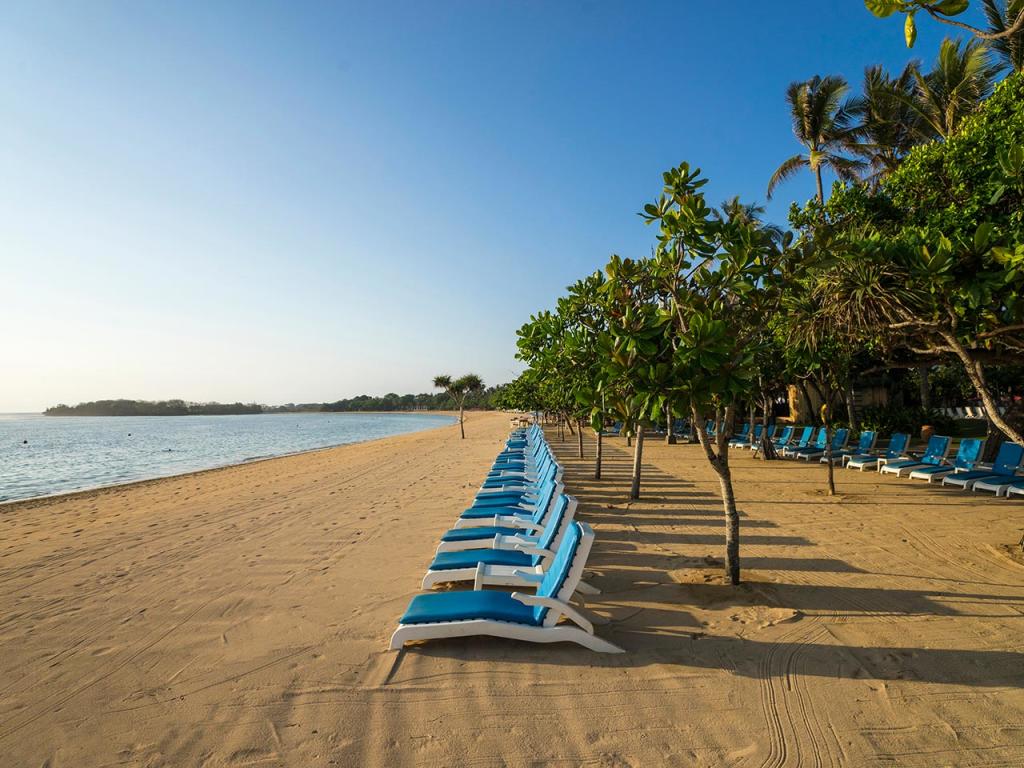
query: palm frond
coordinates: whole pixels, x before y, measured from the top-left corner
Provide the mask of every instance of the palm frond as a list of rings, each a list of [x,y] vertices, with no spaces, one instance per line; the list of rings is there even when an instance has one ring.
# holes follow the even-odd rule
[[[767,190],[767,199],[771,199],[775,189],[778,184],[790,178],[804,168],[806,168],[810,165],[808,157],[802,154],[798,154],[789,158],[780,165],[772,175],[768,183]]]

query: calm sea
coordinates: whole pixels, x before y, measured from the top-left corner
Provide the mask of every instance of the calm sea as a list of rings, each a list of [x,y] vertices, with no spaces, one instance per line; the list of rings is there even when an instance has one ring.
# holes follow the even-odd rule
[[[47,417],[39,415],[0,415],[0,502],[85,489],[176,474],[313,449],[370,440],[454,423],[453,417],[436,414],[373,414],[310,413],[221,416],[130,417]]]

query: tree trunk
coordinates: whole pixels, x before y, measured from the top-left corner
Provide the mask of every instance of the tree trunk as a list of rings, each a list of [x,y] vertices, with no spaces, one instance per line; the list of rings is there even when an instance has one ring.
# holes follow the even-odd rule
[[[577,424],[578,446],[579,458],[582,459],[584,458],[583,436],[583,426],[582,421],[578,421]]]
[[[596,452],[595,461],[594,480],[601,480],[602,462],[603,436],[603,428],[596,431]]]
[[[851,432],[859,433],[859,427],[854,400],[854,392],[852,386],[847,386],[845,390],[845,398],[849,424]]]
[[[817,192],[818,200],[820,204],[824,205],[823,185],[821,168],[818,165],[815,169]]]
[[[691,407],[692,416],[696,425],[697,436],[708,460],[719,479],[726,524],[726,537],[725,580],[727,584],[736,585],[740,584],[740,560],[739,555],[740,533],[740,525],[728,461],[728,437],[722,429],[717,434],[717,453],[706,432],[703,423],[698,420],[696,408]],[[731,420],[732,406],[726,408],[724,422]]]
[[[461,439],[465,439],[464,422],[464,408],[460,403],[459,416],[459,423],[460,427]]]
[[[635,447],[631,489],[630,494],[630,499],[640,499],[640,491],[642,460],[643,442],[643,431],[642,427],[638,427]]]
[[[1024,444],[1024,435],[1008,423],[999,412],[998,405],[987,386],[982,365],[971,358],[968,351],[963,347],[953,334],[941,333],[942,337],[948,343],[963,365],[968,377],[982,401],[991,422],[1007,437],[1015,443]]]
[[[919,389],[922,408],[928,412],[931,408],[929,370],[928,366],[922,366],[918,368],[919,380]]]
[[[666,440],[666,444],[671,445],[676,444],[676,438],[673,429],[673,417],[671,405],[671,401],[667,399],[665,409],[666,413],[667,431]]]
[[[751,401],[749,411],[749,422],[748,443],[752,450],[755,443],[755,422],[756,408],[754,400],[752,398]]]
[[[827,482],[830,496],[836,495],[834,476],[834,467],[832,461],[832,446],[833,430],[831,425],[830,408],[827,406],[823,408],[823,418],[826,431],[826,443],[824,455],[827,461]]]

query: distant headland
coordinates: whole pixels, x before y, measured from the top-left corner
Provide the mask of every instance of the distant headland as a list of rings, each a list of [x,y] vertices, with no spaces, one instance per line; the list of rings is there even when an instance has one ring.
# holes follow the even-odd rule
[[[443,393],[399,394],[391,393],[381,396],[360,395],[352,398],[320,403],[287,404],[274,406],[251,403],[192,402],[178,399],[154,401],[118,399],[83,402],[73,406],[59,404],[46,409],[43,415],[52,416],[174,416],[197,415],[229,415],[302,412],[346,412],[447,410],[455,407],[450,395]],[[467,397],[466,409],[495,409],[494,398],[504,389],[503,384]]]

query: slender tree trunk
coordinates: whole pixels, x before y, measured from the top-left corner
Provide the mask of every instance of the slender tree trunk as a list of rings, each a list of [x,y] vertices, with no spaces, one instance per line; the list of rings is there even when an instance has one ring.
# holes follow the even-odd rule
[[[849,423],[852,432],[859,433],[859,423],[857,418],[856,409],[854,401],[854,392],[852,386],[847,386],[844,393]]]
[[[642,464],[643,440],[643,428],[638,426],[634,454],[634,458],[630,499],[640,499],[641,472]]]
[[[578,421],[577,424],[578,446],[579,458],[582,459],[584,458],[583,436],[583,426],[582,421]]]
[[[918,367],[919,381],[919,389],[922,408],[926,411],[931,410],[930,384],[929,377],[929,368],[925,366]]]
[[[826,404],[822,410],[822,417],[826,433],[826,443],[824,455],[827,461],[827,482],[830,496],[836,495],[834,476],[834,469],[832,461],[832,443],[833,431],[831,423],[831,410],[830,406]],[[830,400],[832,394],[829,390],[825,390]]]
[[[596,450],[595,461],[594,480],[601,480],[602,465],[603,441],[603,427],[596,432]]]
[[[738,585],[741,579],[739,548],[740,542],[740,524],[728,461],[728,437],[723,430],[719,430],[717,438],[717,452],[704,428],[703,423],[698,420],[696,408],[690,407],[696,428],[697,436],[708,460],[719,479],[726,525],[726,538],[725,579],[727,584]],[[731,420],[732,406],[726,408],[724,421]]]
[[[575,435],[575,430],[573,426],[573,421],[567,415],[564,418],[567,427],[568,427],[570,435]]]
[[[752,449],[755,443],[755,423],[756,407],[754,399],[752,398],[750,403],[749,412],[749,430],[747,438],[750,448]]]
[[[991,422],[1007,437],[1015,443],[1024,444],[1024,435],[1008,423],[999,412],[998,406],[986,382],[982,365],[971,358],[969,353],[960,343],[953,334],[941,333],[942,337],[950,346],[963,365],[968,377],[982,401]]]
[[[671,400],[667,400],[665,409],[666,411],[667,433],[666,438],[666,444],[672,445],[677,443],[673,428],[673,417],[671,404]]]
[[[819,165],[815,170],[818,200],[820,204],[824,205],[823,185],[821,169]]]
[[[464,422],[464,407],[460,402],[459,415],[459,420],[461,439],[465,439]]]

